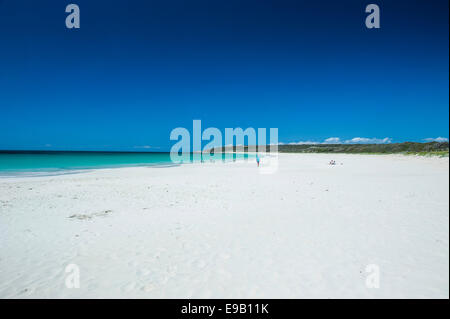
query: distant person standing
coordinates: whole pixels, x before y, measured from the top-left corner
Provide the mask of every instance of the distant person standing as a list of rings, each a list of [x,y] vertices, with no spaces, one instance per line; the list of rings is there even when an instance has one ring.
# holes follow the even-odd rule
[[[258,155],[256,155],[257,168],[258,166],[259,168],[260,163],[260,159]]]

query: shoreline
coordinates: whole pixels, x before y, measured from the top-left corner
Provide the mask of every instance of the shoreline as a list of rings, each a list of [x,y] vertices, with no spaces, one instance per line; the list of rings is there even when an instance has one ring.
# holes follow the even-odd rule
[[[156,163],[154,164],[148,164],[136,165],[132,164],[128,165],[108,166],[100,167],[75,168],[71,168],[53,169],[47,170],[46,168],[40,169],[34,169],[14,170],[10,171],[4,170],[0,170],[0,180],[7,178],[36,177],[58,176],[63,175],[81,174],[91,172],[98,170],[118,169],[146,167],[146,168],[155,167],[161,168],[177,166],[182,164],[170,163]],[[182,163],[185,164],[190,164],[188,163]]]
[[[219,160],[205,161],[196,161],[177,163],[169,162],[153,163],[131,164],[123,164],[92,167],[56,168],[17,169],[5,170],[0,170],[0,180],[8,178],[23,177],[35,177],[54,176],[85,173],[97,170],[129,168],[148,167],[160,167],[160,168],[176,166],[187,164],[200,164],[220,162],[225,163],[234,161],[232,159],[217,159]],[[379,156],[408,157],[442,159],[448,158],[448,154],[443,156],[434,154],[428,155],[416,154],[394,153],[385,154],[383,153],[307,153],[279,152],[274,154],[268,153],[259,153],[269,157],[273,156],[295,156],[300,155],[304,156],[327,155],[332,157],[337,155],[360,156],[370,156],[375,155]],[[258,154],[255,152],[223,152],[220,154],[234,154],[243,155],[247,154],[251,155]],[[234,162],[238,161],[242,161],[246,162],[251,161],[253,162],[253,158],[236,158]],[[193,154],[197,154],[194,151]]]

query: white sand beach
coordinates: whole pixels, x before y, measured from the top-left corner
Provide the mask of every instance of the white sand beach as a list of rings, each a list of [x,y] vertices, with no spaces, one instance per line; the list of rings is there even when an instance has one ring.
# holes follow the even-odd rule
[[[71,175],[0,178],[0,298],[406,298],[449,298],[449,158],[390,155],[280,154],[279,169],[273,174],[259,174],[255,162],[202,163],[168,167],[141,167],[92,170]],[[77,264],[80,272],[80,288],[67,288],[65,268],[70,264]],[[366,267],[372,264],[379,266],[379,288],[368,288]],[[332,158],[338,165],[327,165]]]

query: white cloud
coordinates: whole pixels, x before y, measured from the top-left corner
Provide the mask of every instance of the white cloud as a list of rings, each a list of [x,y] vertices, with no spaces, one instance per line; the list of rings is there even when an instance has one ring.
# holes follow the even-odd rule
[[[325,139],[323,143],[321,144],[337,144],[341,143],[341,141],[339,137],[332,137]]]
[[[347,140],[343,143],[350,144],[387,144],[392,143],[392,138],[390,138],[386,137],[382,139],[376,138],[370,138],[358,137],[354,137],[354,138]]]
[[[442,137],[439,137],[435,138],[425,138],[424,141],[431,142],[448,142],[449,140],[448,138]]]
[[[318,144],[318,142],[310,141],[298,141],[300,142],[295,142],[287,143],[290,145],[307,145]]]
[[[392,138],[387,137],[380,139],[382,138],[374,138],[356,137],[346,140],[341,140],[341,138],[337,137],[331,137],[326,139],[321,143],[324,144],[385,144],[392,143]]]

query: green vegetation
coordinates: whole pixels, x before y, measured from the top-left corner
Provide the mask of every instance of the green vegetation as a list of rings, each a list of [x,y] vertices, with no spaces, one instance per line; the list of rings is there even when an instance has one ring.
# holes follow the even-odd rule
[[[449,142],[431,142],[427,143],[405,142],[403,143],[379,144],[306,144],[302,145],[286,144],[277,146],[280,153],[339,153],[362,154],[402,154],[411,155],[434,156],[448,156],[449,152]],[[234,147],[234,151],[240,152],[244,152],[248,150],[247,146],[243,147]],[[225,151],[229,152],[233,150],[232,147],[224,147],[215,150],[218,151]],[[269,147],[267,145],[265,150],[269,151]]]
[[[336,144],[330,145],[328,144],[307,145],[279,145],[279,152],[311,153],[359,153],[382,154],[394,154],[399,153],[425,155],[444,155],[444,153],[448,154],[449,148],[449,142],[435,142],[425,143],[405,142],[403,143],[381,144]]]

